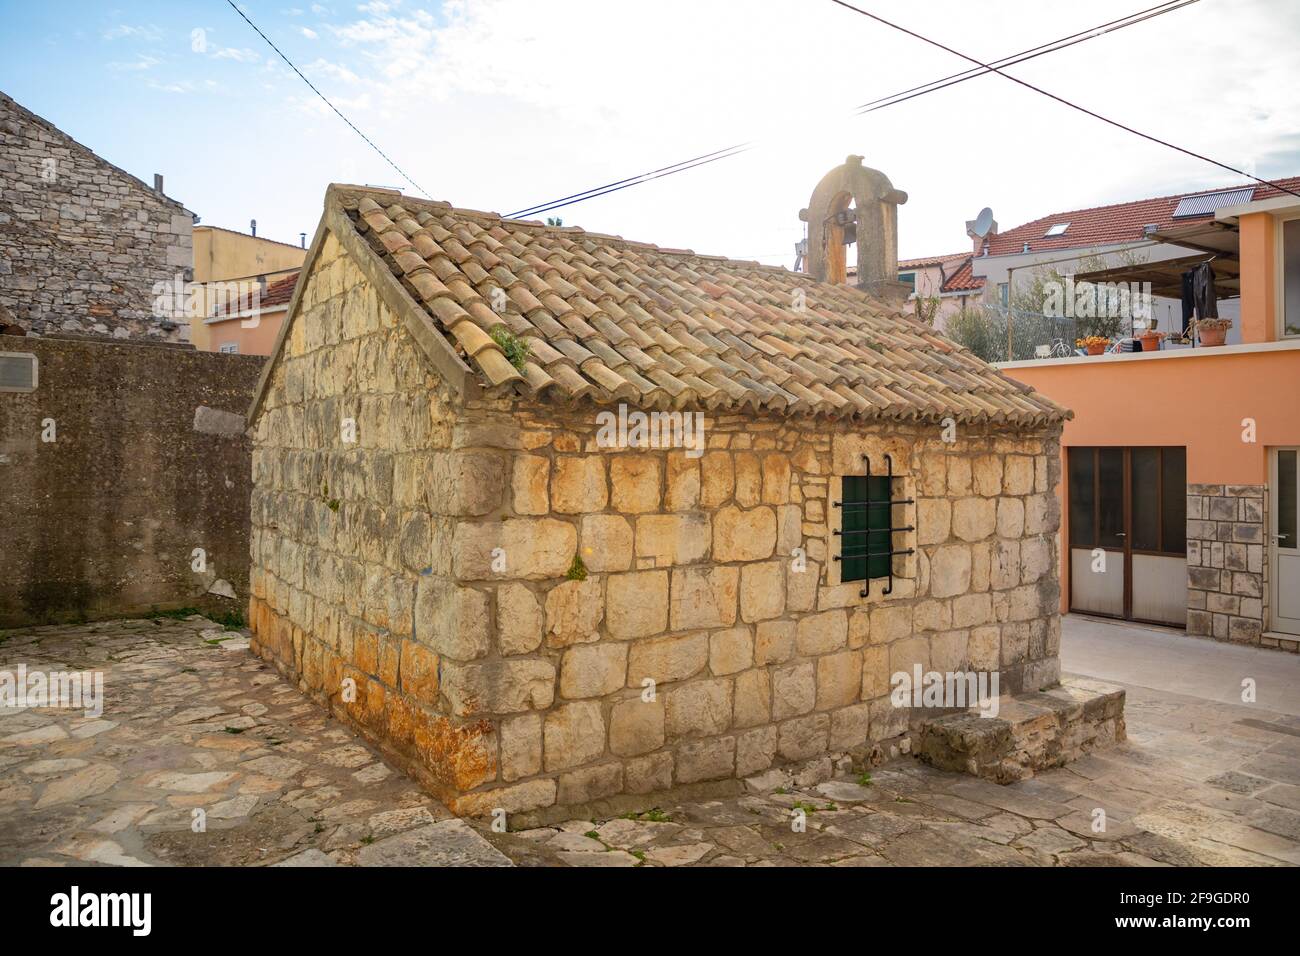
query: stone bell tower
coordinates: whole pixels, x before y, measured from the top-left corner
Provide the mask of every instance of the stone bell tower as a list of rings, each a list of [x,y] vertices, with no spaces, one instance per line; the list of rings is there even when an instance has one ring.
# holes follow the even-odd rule
[[[877,170],[863,166],[861,156],[850,155],[843,164],[825,175],[814,190],[808,208],[800,211],[800,219],[808,223],[807,271],[820,281],[844,284],[847,280],[847,245],[857,242],[856,286],[891,304],[902,304],[912,289],[897,280],[897,207],[907,201],[907,193],[894,188],[888,178]]]

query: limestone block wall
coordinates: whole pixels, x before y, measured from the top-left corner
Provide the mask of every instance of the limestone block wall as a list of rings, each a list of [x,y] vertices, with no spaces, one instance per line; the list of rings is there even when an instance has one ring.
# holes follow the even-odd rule
[[[41,334],[64,332],[109,335],[119,339],[188,340],[188,323],[183,316],[174,322],[155,308],[155,284],[192,280],[192,215],[178,202],[160,194],[99,156],[0,92],[0,306],[6,307],[19,325]]]
[[[946,444],[935,427],[814,427],[740,416],[708,417],[707,450],[697,459],[680,450],[605,449],[596,442],[595,410],[564,413],[545,408],[501,428],[502,445],[514,444],[508,494],[489,515],[458,521],[453,540],[454,585],[479,608],[473,642],[438,647],[445,703],[457,717],[492,719],[499,731],[500,777],[458,803],[467,813],[566,805],[755,773],[775,764],[857,749],[907,731],[912,714],[889,700],[890,676],[900,670],[999,671],[1004,693],[1049,686],[1058,679],[1056,436],[972,433]],[[877,580],[864,600],[861,582],[838,582],[838,475],[863,473],[865,452],[881,472],[885,452],[892,453],[901,493],[916,503],[897,507],[894,525],[914,524],[912,558],[897,558],[892,595]]]
[[[254,456],[252,614],[257,649],[373,738],[460,814],[531,811],[753,774],[775,764],[859,749],[907,730],[911,713],[890,703],[890,674],[902,670],[997,670],[1005,693],[1048,686],[1060,676],[1057,559],[1059,432],[1007,433],[958,429],[955,443],[943,442],[939,427],[830,425],[740,415],[706,416],[707,447],[697,457],[681,449],[605,448],[597,441],[599,406],[564,408],[489,399],[454,403],[342,249],[328,238],[304,288],[304,314],[294,326],[257,425]],[[865,453],[879,473],[891,453],[901,492],[916,503],[897,506],[894,524],[916,528],[896,538],[917,552],[896,558],[893,594],[837,578],[839,475],[863,473]],[[343,441],[340,418],[356,418],[356,443]]]
[[[1264,485],[1223,485],[1191,484],[1187,490],[1188,604],[1187,633],[1240,643],[1262,644],[1269,592],[1266,541],[1268,488]]]
[[[455,448],[454,419],[439,381],[426,369],[411,340],[331,234],[325,240],[302,289],[302,313],[292,325],[254,428],[250,608],[255,651],[298,679],[302,688],[323,700],[445,799],[497,777],[496,731],[489,721],[452,719],[441,702],[434,627],[458,632],[456,613],[473,611],[468,603],[455,606],[450,586],[453,515],[474,510],[472,499],[504,469],[473,468]]]

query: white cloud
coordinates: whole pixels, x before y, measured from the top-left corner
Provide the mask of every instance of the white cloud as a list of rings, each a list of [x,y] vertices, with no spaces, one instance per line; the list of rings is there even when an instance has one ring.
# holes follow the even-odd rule
[[[666,244],[785,262],[803,229],[796,217],[821,175],[853,152],[886,173],[911,199],[900,211],[900,253],[909,256],[965,249],[963,222],[990,204],[1003,228],[1059,210],[1212,186],[1232,179],[1230,174],[1115,130],[996,76],[985,76],[864,116],[853,116],[852,106],[963,70],[971,64],[829,3],[751,0],[741,16],[727,0],[661,0],[651,6],[578,0],[453,0],[441,4],[368,2],[318,29],[322,56],[303,68],[358,126],[440,199],[503,212],[758,137],[764,145],[755,151],[555,212],[568,222]],[[1255,161],[1262,176],[1300,173],[1300,105],[1291,93],[1300,70],[1300,6],[1288,0],[1220,0],[1196,5],[1017,66],[1012,73],[1124,122],[1236,164]],[[1132,13],[1133,0],[1094,0],[1086,5],[1045,5],[1029,0],[976,5],[958,0],[878,0],[873,10],[977,57],[1003,56]],[[355,179],[396,182],[398,177],[285,69],[273,74],[298,117],[308,117],[323,179],[341,178],[332,167],[357,163]]]
[[[162,31],[159,27],[151,25],[140,26],[127,24],[120,24],[105,30],[102,35],[103,39],[111,41],[121,39],[132,38],[150,41],[155,41],[161,39]]]
[[[300,27],[299,31],[303,37],[311,40],[315,40],[319,38],[319,34],[315,31],[307,27]]]
[[[261,59],[260,55],[251,49],[243,48],[224,47],[214,49],[211,56],[217,59],[227,59],[242,63],[257,62]]]
[[[190,81],[180,81],[168,82],[152,79],[147,80],[147,87],[156,91],[177,94],[187,94],[195,91],[196,85]]]
[[[344,65],[318,58],[303,67],[304,73],[314,79],[321,77],[352,85],[360,83],[361,79],[357,74]]]
[[[144,54],[137,54],[136,59],[131,61],[114,61],[107,64],[109,69],[118,72],[139,72],[151,69],[162,63],[162,59]]]

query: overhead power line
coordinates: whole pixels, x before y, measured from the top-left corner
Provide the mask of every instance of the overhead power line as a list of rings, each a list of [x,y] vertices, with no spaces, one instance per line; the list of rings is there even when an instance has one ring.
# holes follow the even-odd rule
[[[1039,46],[1015,55],[991,62],[1002,68],[1027,61],[1145,21],[1199,2],[1199,0],[1167,0],[1161,4]],[[994,71],[981,65],[906,91],[862,104],[855,112],[862,114],[946,87]]]
[[[1296,191],[1190,149],[1160,138],[1105,116],[1024,80],[1006,73],[998,66],[986,64],[953,48],[856,6],[844,0],[830,0],[837,5],[867,17],[877,22],[943,50],[1047,97],[1070,108],[1129,133],[1262,184],[1299,197],[1300,193]]]
[[[233,0],[227,0],[228,4],[299,77],[325,104],[402,177],[426,197],[430,197],[429,193],[415,181],[328,99],[237,5]]]
[[[1166,2],[1067,36],[995,60],[989,65],[984,64],[862,104],[852,111],[856,116],[880,109],[984,75],[990,72],[1069,47],[1183,8],[1199,0],[1166,0]],[[512,218],[530,217],[595,198],[744,153],[759,145],[759,141],[751,140],[707,153],[644,173],[622,179],[550,201],[523,208],[508,215]]]

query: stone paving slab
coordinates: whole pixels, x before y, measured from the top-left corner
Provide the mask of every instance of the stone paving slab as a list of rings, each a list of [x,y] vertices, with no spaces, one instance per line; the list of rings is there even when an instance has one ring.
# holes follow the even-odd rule
[[[96,720],[68,708],[0,709],[0,865],[41,865],[510,865],[505,857],[402,774],[392,769],[361,739],[248,652],[248,639],[197,616],[186,619],[135,620],[0,632],[0,670],[101,671],[104,676],[104,711]]]
[[[1290,784],[1293,738],[1282,715],[1127,686],[1131,720],[1147,743],[1130,742],[1005,786],[903,760],[863,774],[843,774],[823,783],[796,788],[791,777],[769,772],[750,782],[753,794],[728,800],[665,805],[617,820],[581,820],[506,836],[486,834],[493,841],[527,842],[547,849],[551,833],[587,832],[599,846],[565,852],[550,862],[562,865],[604,866],[603,856],[631,854],[643,865],[735,866],[798,865],[861,866],[1230,866],[1300,865],[1300,788]],[[803,810],[803,833],[793,828],[795,810]]]
[[[498,834],[484,821],[457,821],[354,734],[248,653],[243,640],[198,617],[185,620],[142,620],[0,632],[0,669],[103,670],[106,708],[98,719],[63,709],[0,710],[0,865],[563,866],[657,867],[978,865],[1093,866],[1293,865],[1300,863],[1300,785],[1295,782],[1300,722],[1277,713],[1128,686],[1129,742],[1006,786],[932,768],[906,757],[864,773],[802,770],[798,776],[775,770],[749,780],[746,794],[713,801],[665,802],[616,819],[571,820],[556,826]],[[195,809],[204,811],[206,828],[194,832]]]

